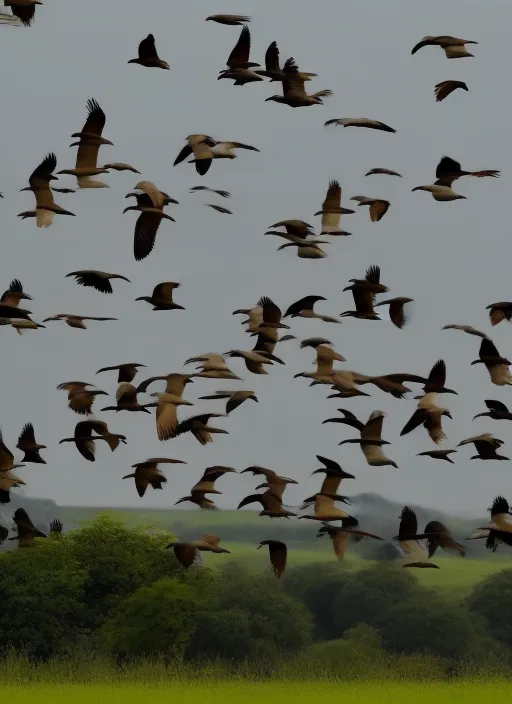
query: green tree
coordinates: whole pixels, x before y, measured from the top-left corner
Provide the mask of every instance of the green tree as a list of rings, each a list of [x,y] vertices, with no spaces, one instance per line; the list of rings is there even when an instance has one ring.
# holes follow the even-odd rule
[[[489,577],[474,586],[468,600],[468,605],[471,610],[483,618],[492,636],[512,649],[512,620],[510,616],[510,605],[512,601],[512,569],[507,569]]]
[[[116,605],[100,630],[107,649],[115,655],[123,657],[143,654],[148,655],[165,653],[168,658],[179,659],[183,656],[193,636],[196,626],[196,619],[199,600],[193,588],[177,579],[162,578],[150,586],[142,587]]]
[[[62,651],[79,637],[83,629],[85,616],[82,599],[86,573],[69,548],[68,544],[57,536],[44,539],[36,539],[34,547],[10,551],[0,556],[0,647],[4,651],[11,647],[23,650],[31,657],[46,658]]]

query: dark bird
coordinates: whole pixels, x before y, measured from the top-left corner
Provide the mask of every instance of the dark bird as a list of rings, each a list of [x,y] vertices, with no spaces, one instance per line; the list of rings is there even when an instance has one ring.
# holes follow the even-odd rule
[[[404,310],[406,304],[414,301],[413,299],[405,297],[396,297],[394,298],[386,300],[373,305],[377,307],[385,305],[389,305],[389,315],[392,323],[401,330],[406,323],[407,319]]]
[[[508,359],[501,357],[495,345],[488,337],[482,339],[479,352],[479,359],[472,362],[471,365],[484,364],[489,374],[492,383],[499,386],[512,385],[512,375],[509,368],[512,363]]]
[[[137,301],[142,300],[152,305],[154,311],[171,310],[186,310],[183,306],[175,303],[173,299],[173,291],[181,285],[175,282],[163,282],[156,285],[151,296],[144,296],[134,299]]]
[[[322,209],[315,213],[315,216],[322,215],[321,228],[321,235],[351,236],[349,233],[340,229],[341,214],[355,214],[354,210],[345,208],[341,206],[342,196],[342,189],[338,181],[332,179],[329,183],[325,199],[322,205]]]
[[[168,63],[159,58],[156,48],[155,39],[153,34],[148,34],[148,36],[140,42],[138,49],[138,58],[129,60],[128,63],[138,64],[145,67],[157,67],[163,69],[171,69]]]
[[[207,203],[209,204],[204,204],[208,207],[209,207],[222,214],[232,214],[234,213],[230,210],[222,206],[215,204],[211,204]]]
[[[415,512],[410,507],[405,506],[402,511],[400,517],[399,535],[394,538],[398,543],[404,555],[404,562],[403,567],[418,568],[433,568],[440,569],[437,565],[426,561],[425,551],[418,541],[415,536],[418,532],[418,524]]]
[[[268,488],[264,493],[249,495],[242,500],[237,507],[237,510],[253,503],[260,503],[263,509],[259,514],[261,516],[267,516],[271,518],[288,518],[298,515],[284,508],[282,500],[274,491],[272,488]]]
[[[434,459],[444,460],[450,463],[454,464],[453,460],[448,456],[451,454],[456,452],[456,450],[450,449],[435,449],[437,450],[432,450],[419,453],[418,452],[418,456],[428,456]]]
[[[45,445],[38,444],[35,439],[35,433],[33,425],[27,422],[24,426],[19,436],[17,445],[16,446],[20,451],[24,452],[24,456],[21,462],[28,463],[33,463],[46,464],[45,460],[41,458],[39,451],[42,449],[47,449]]]
[[[148,408],[155,407],[156,404],[152,403],[148,404],[140,404],[138,401],[137,396],[141,391],[130,383],[123,382],[119,384],[116,394],[117,406],[109,406],[101,409],[102,411],[111,410],[118,412],[120,411],[139,412],[150,414]]]
[[[436,180],[435,185],[451,188],[453,182],[463,176],[471,176],[480,178],[485,177],[499,177],[500,171],[496,170],[467,171],[461,170],[461,164],[447,156],[443,156],[436,168]]]
[[[335,119],[331,119],[324,123],[324,126],[335,125],[346,127],[361,127],[393,133],[397,133],[395,129],[382,122],[366,118],[339,118]]]
[[[56,534],[61,534],[63,531],[63,524],[59,519],[55,519],[50,522],[50,533],[55,535]]]
[[[178,201],[159,191],[155,188],[162,197],[155,202],[148,192],[138,193],[129,193],[126,197],[135,197],[137,202],[137,206],[129,206],[123,210],[123,214],[129,211],[135,211],[140,213],[135,225],[134,233],[133,250],[135,260],[140,261],[146,258],[153,250],[160,225],[164,218],[175,223],[175,219],[163,211],[163,207],[170,203],[178,204]],[[141,182],[138,187],[151,182]]]
[[[131,383],[138,372],[139,367],[146,367],[146,365],[139,363],[123,363],[123,364],[106,367],[100,369],[95,373],[98,374],[107,371],[118,371],[118,383],[126,382]]]
[[[458,444],[458,447],[464,445],[473,443],[478,454],[471,457],[470,459],[493,460],[508,460],[510,458],[497,454],[497,448],[498,448],[505,443],[503,441],[493,437],[489,432],[478,436],[474,436],[463,441]]]
[[[205,175],[208,171],[211,165],[213,158],[212,149],[218,142],[208,135],[196,134],[187,136],[187,143],[180,152],[176,158],[173,165],[175,166],[182,162],[191,155],[193,154],[196,171],[201,176]]]
[[[402,177],[402,175],[395,171],[384,168],[373,168],[365,174],[365,176],[374,175],[389,175],[393,176]]]
[[[485,308],[489,311],[489,316],[492,327],[498,324],[504,320],[511,322],[512,318],[512,302],[501,301],[491,304]]]
[[[264,546],[267,546],[269,551],[269,557],[272,569],[277,578],[281,577],[285,570],[287,559],[287,547],[284,542],[276,540],[265,540],[259,543],[258,549]]]
[[[371,197],[361,196],[355,196],[350,199],[357,201],[359,206],[369,205],[370,222],[377,222],[381,220],[388,210],[390,206],[390,202],[386,200]]]
[[[496,400],[485,400],[485,403],[489,411],[480,413],[474,416],[473,420],[478,417],[482,417],[486,416],[496,420],[512,420],[512,414],[504,403]]]
[[[123,479],[128,478],[134,478],[137,492],[140,497],[144,496],[146,489],[150,486],[155,490],[162,490],[164,485],[167,481],[166,477],[158,468],[157,464],[169,463],[178,464],[176,463],[186,464],[184,461],[167,458],[151,458],[146,461],[134,464],[135,472],[124,476]]]
[[[32,173],[29,179],[29,187],[22,189],[32,191],[36,201],[36,207],[34,211],[27,211],[23,212],[18,215],[21,219],[32,218],[36,218],[36,223],[37,227],[49,227],[53,222],[55,214],[60,214],[74,216],[75,214],[62,208],[55,203],[50,185],[50,181],[59,179],[54,174],[57,164],[57,159],[55,153],[50,153],[45,158]]]
[[[80,453],[85,459],[91,462],[95,462],[95,452],[96,450],[95,441],[100,440],[104,440],[109,446],[112,452],[118,447],[121,442],[126,444],[126,436],[119,434],[110,433],[106,422],[94,419],[77,422],[74,432],[74,437],[60,440],[59,444],[66,442],[73,442]],[[97,435],[92,435],[94,431]]]
[[[191,194],[193,192],[205,191],[213,193],[221,197],[226,198],[230,198],[232,194],[227,191],[223,190],[218,190],[214,189],[204,186],[195,186],[190,189]]]
[[[19,279],[13,279],[9,285],[9,287],[2,295],[0,299],[0,303],[6,306],[18,307],[21,300],[32,300],[32,297],[24,292],[22,284]]]
[[[283,91],[283,95],[274,95],[267,98],[265,102],[271,101],[287,105],[293,108],[304,107],[315,105],[323,105],[323,98],[332,96],[332,90],[322,90],[310,95],[305,92],[305,82],[310,80],[311,74],[300,72],[294,59],[291,56],[285,63],[282,71],[283,75],[280,80],[282,84]]]
[[[233,468],[221,466],[213,466],[205,469],[204,473],[197,483],[192,488],[189,495],[181,498],[177,501],[175,505],[180,503],[189,502],[194,503],[202,509],[210,510],[219,508],[210,499],[206,499],[206,494],[221,494],[222,492],[218,491],[215,486],[215,482],[226,473],[237,472]]]
[[[389,291],[388,287],[380,283],[380,267],[372,264],[367,270],[364,279],[350,279],[351,285],[344,288],[343,291],[351,290],[356,310],[354,311],[346,311],[340,314],[343,317],[353,317],[372,320],[381,320],[374,310],[375,294],[382,293]]]
[[[323,301],[328,300],[322,296],[310,295],[304,297],[290,305],[283,316],[284,318],[289,317],[316,318],[325,322],[340,323],[341,321],[333,317],[324,315],[314,312],[314,305],[319,301]]]
[[[202,446],[213,441],[212,434],[228,434],[228,430],[213,427],[208,423],[212,418],[225,416],[224,414],[216,413],[206,413],[191,417],[179,423],[176,428],[175,435],[177,436],[190,432]]]
[[[229,69],[248,69],[252,67],[258,67],[260,64],[249,61],[249,57],[251,45],[251,36],[250,31],[247,25],[243,25],[239,38],[235,46],[229,56],[226,63]]]
[[[217,14],[206,17],[206,21],[213,21],[220,24],[232,26],[240,25],[245,24],[250,22],[251,18],[247,16],[242,15],[222,14]]]
[[[11,540],[18,540],[18,548],[32,547],[34,538],[47,538],[46,534],[40,531],[35,527],[26,511],[22,508],[18,508],[13,515],[13,520],[16,526],[17,532],[16,536],[8,539]]]
[[[444,50],[446,57],[450,59],[466,57],[473,57],[473,54],[469,53],[466,48],[465,44],[478,44],[478,42],[470,40],[466,40],[446,35],[441,35],[439,36],[426,36],[417,44],[412,49],[411,54],[415,54],[420,49],[426,46],[439,46]]]
[[[342,526],[333,526],[329,524],[323,525],[319,530],[317,537],[321,537],[324,535],[328,535],[332,542],[334,552],[339,561],[343,559],[351,542],[358,542],[366,538],[370,538],[380,540],[384,540],[380,536],[364,531],[359,528],[359,521],[355,518],[351,516],[342,520]]]
[[[454,80],[448,80],[440,82],[436,85],[434,90],[436,98],[436,102],[440,102],[447,98],[451,93],[460,88],[466,91],[470,91],[469,90],[466,83],[462,81]]]
[[[77,284],[86,287],[90,287],[94,288],[98,291],[104,293],[109,294],[113,293],[113,289],[110,280],[115,279],[121,279],[130,283],[129,279],[121,275],[94,270],[80,270],[66,274],[66,278],[71,277],[75,277]]]
[[[250,399],[258,403],[258,399],[253,391],[244,390],[234,391],[222,391],[218,390],[212,395],[208,395],[198,398],[202,400],[227,399],[226,406],[226,415],[227,415],[247,400]]]
[[[427,549],[429,558],[433,557],[437,549],[440,548],[444,551],[449,551],[456,550],[463,558],[466,554],[465,548],[454,540],[452,534],[444,524],[438,521],[431,521],[426,525],[423,533],[413,536],[417,540],[427,540]]]
[[[13,16],[19,19],[24,26],[30,26],[35,17],[36,7],[38,5],[43,5],[42,0],[4,0],[4,7],[10,7]]]
[[[391,444],[388,441],[382,440],[382,427],[385,414],[383,411],[377,410],[372,412],[366,424],[360,430],[360,439],[351,439],[340,441],[339,446],[348,443],[355,444],[359,444],[369,466],[392,466],[398,469],[398,465],[393,461],[386,457],[382,449],[383,445]],[[343,422],[349,420],[358,422],[356,418],[351,419],[348,415],[343,419],[337,419],[337,422]]]
[[[339,464],[334,461],[317,454],[317,458],[325,467],[315,470],[312,475],[323,473],[325,474],[319,493],[328,496],[338,496],[337,500],[348,504],[347,498],[338,494],[339,487],[343,479],[354,479],[355,476],[343,470]],[[308,505],[315,502],[316,495],[314,495],[304,500],[301,508],[304,508]]]
[[[263,484],[259,485],[256,489],[265,488],[281,501],[286,487],[290,484],[298,484],[296,480],[279,475],[273,470],[255,465],[245,468],[241,473],[251,472],[253,476],[264,476],[266,480]]]
[[[197,559],[198,552],[227,553],[231,553],[227,549],[220,547],[220,537],[209,535],[204,535],[201,540],[189,542],[183,542],[175,541],[168,544],[166,548],[173,548],[176,559],[186,568],[190,567]]]
[[[486,334],[479,331],[474,328],[474,327],[467,325],[450,324],[443,326],[442,330],[450,329],[454,329],[459,330],[471,335],[477,336],[482,338],[486,338],[487,336]]]
[[[68,407],[79,415],[88,415],[92,414],[92,406],[97,395],[108,395],[105,391],[99,390],[90,390],[85,388],[92,385],[88,383],[79,381],[73,381],[71,382],[63,382],[57,386],[57,390],[64,390],[68,392]]]

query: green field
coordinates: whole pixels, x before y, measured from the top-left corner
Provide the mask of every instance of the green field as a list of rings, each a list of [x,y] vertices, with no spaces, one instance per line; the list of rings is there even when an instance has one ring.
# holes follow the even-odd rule
[[[121,701],[125,704],[166,704],[171,701],[178,701],[182,704],[201,704],[206,696],[211,704],[234,704],[243,700],[245,704],[265,702],[278,702],[282,704],[309,704],[314,701],[333,701],[350,704],[399,704],[403,703],[428,704],[435,700],[437,704],[448,704],[457,700],[469,703],[491,701],[497,697],[505,701],[512,696],[512,684],[496,682],[422,683],[406,683],[372,682],[354,683],[294,682],[258,683],[241,681],[236,683],[210,682],[203,684],[173,683],[161,687],[127,686],[72,685],[68,686],[0,687],[0,697],[6,702],[11,701],[17,704],[59,704],[63,702],[71,704],[100,704]]]

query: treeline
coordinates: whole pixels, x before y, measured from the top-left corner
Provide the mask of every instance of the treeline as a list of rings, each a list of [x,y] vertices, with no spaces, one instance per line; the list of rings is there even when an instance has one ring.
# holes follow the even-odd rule
[[[292,568],[279,581],[269,570],[259,575],[220,555],[210,556],[218,569],[195,565],[185,571],[165,546],[175,537],[168,532],[129,527],[104,515],[76,530],[35,540],[34,546],[0,554],[0,652],[5,658],[14,650],[35,659],[74,658],[79,652],[111,657],[119,665],[139,656],[163,657],[167,663],[222,659],[235,665],[250,661],[262,668],[275,667],[277,662],[318,663],[318,667],[345,668],[349,662],[372,662],[377,669],[399,656],[433,658],[441,672],[452,672],[476,664],[507,669],[512,661],[512,615],[509,604],[512,587],[512,570],[506,570],[478,584],[467,599],[462,601],[448,591],[421,588],[412,572],[385,562],[354,572],[335,562]]]

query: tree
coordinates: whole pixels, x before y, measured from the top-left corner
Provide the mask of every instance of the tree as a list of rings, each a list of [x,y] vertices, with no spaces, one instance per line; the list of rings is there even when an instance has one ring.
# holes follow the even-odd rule
[[[499,641],[512,648],[512,620],[509,616],[510,608],[512,601],[512,569],[507,569],[489,577],[475,585],[469,597],[468,602],[469,609],[483,617],[488,627],[490,634]]]
[[[0,648],[5,651],[10,647],[23,650],[31,657],[46,658],[56,654],[78,638],[84,626],[85,615],[82,600],[86,573],[73,554],[68,545],[57,536],[44,539],[36,539],[33,547],[4,553],[0,557]]]
[[[196,629],[196,619],[199,601],[193,588],[176,579],[162,578],[150,586],[142,587],[116,605],[101,629],[102,638],[108,650],[116,656],[152,655],[165,653],[167,658],[179,659],[183,657]]]

